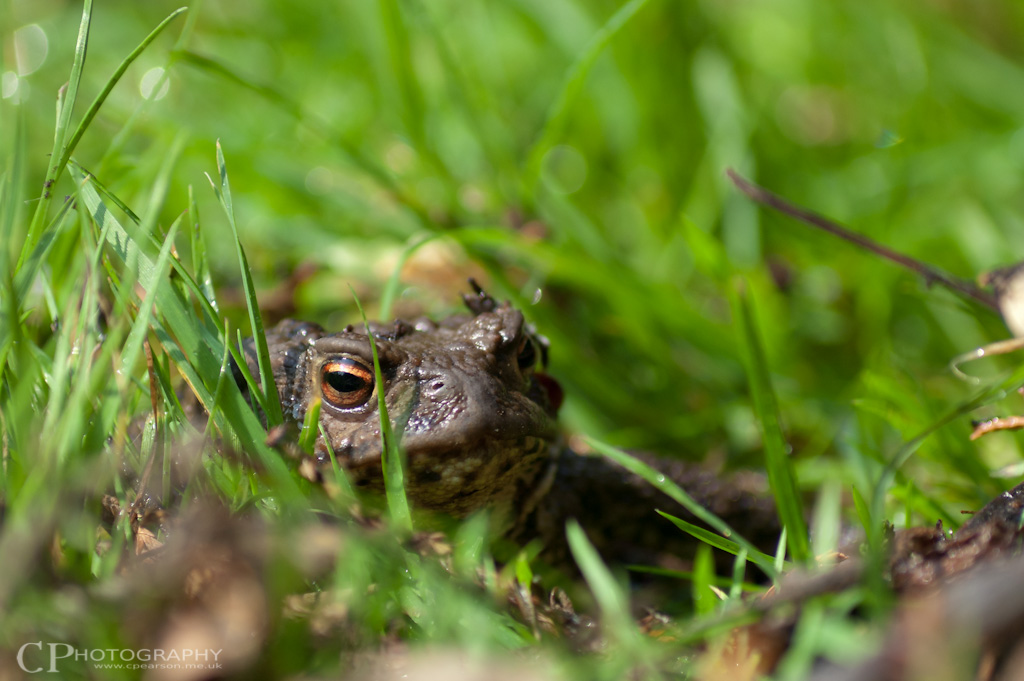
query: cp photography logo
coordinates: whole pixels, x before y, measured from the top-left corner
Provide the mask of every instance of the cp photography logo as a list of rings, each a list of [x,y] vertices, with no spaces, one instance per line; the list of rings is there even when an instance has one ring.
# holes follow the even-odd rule
[[[45,643],[37,641],[23,644],[18,650],[17,661],[20,668],[27,673],[57,673],[62,665],[90,664],[96,669],[222,669],[219,659],[222,649],[177,649],[147,648],[139,649],[117,648],[78,648],[66,643]]]

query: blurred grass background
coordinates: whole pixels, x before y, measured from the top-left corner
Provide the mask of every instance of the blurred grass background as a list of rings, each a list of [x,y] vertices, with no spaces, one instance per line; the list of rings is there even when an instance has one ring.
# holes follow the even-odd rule
[[[893,247],[966,277],[1020,258],[1024,100],[1015,34],[1023,12],[1012,2],[984,2],[966,11],[939,3],[635,2],[588,71],[576,69],[619,4],[603,2],[427,3],[345,3],[311,6],[206,1],[194,7],[133,65],[85,136],[74,157],[131,205],[140,206],[173,139],[188,136],[161,221],[166,226],[186,207],[186,187],[194,185],[217,286],[229,292],[239,284],[232,244],[203,174],[214,170],[213,142],[220,138],[228,157],[241,232],[260,291],[272,291],[301,264],[315,265],[315,274],[297,287],[295,315],[337,327],[354,317],[347,282],[372,304],[408,244],[435,234],[403,270],[397,312],[443,314],[459,307],[455,293],[481,266],[500,276],[490,286],[528,306],[529,315],[552,340],[552,371],[568,388],[567,425],[627,445],[698,459],[710,453],[733,464],[757,466],[760,446],[725,298],[733,272],[749,277],[795,454],[812,477],[843,463],[850,448],[877,459],[973,391],[944,369],[951,356],[1005,335],[998,319],[879,260],[751,205],[726,181],[727,166]],[[28,109],[29,189],[41,183],[56,91],[66,81],[80,12],[76,3],[14,3],[5,8],[5,106]],[[111,2],[97,7],[82,89],[87,102],[130,49],[174,6]],[[977,456],[961,421],[927,442],[918,458],[937,460],[936,480],[917,479],[958,489],[951,503],[978,502],[994,491],[978,466],[965,481],[963,463]],[[992,466],[1013,461],[1018,453],[1013,435],[1000,435],[981,445]],[[167,69],[167,83],[153,91],[161,69]],[[849,474],[867,485],[870,470]]]
[[[741,274],[754,301],[798,475],[810,500],[824,484],[868,494],[897,447],[973,396],[978,388],[954,379],[945,366],[954,355],[1008,335],[999,318],[868,254],[752,205],[731,187],[723,171],[729,167],[862,233],[965,278],[1024,258],[1024,67],[1024,8],[1013,2],[813,2],[809,0],[593,2],[520,0],[505,3],[400,1],[323,3],[205,0],[195,4],[133,64],[85,135],[74,158],[138,212],[146,206],[155,177],[176,140],[185,141],[158,224],[165,229],[188,207],[188,187],[194,188],[215,284],[235,326],[246,326],[234,243],[204,173],[215,174],[214,141],[224,145],[241,239],[265,301],[302,265],[313,273],[295,289],[295,304],[266,305],[268,318],[284,312],[336,328],[355,319],[350,282],[374,316],[387,280],[412,245],[430,237],[402,267],[396,313],[442,315],[455,311],[468,275],[521,304],[552,345],[550,370],[566,387],[565,427],[621,445],[738,467],[761,467],[762,451],[727,297]],[[1,129],[22,115],[27,168],[18,215],[29,216],[42,184],[52,142],[55,95],[68,76],[82,7],[72,1],[3,2]],[[975,509],[1010,482],[996,473],[1021,455],[1013,433],[968,443],[969,421],[962,417],[927,439],[901,472],[890,498],[889,517],[897,523],[960,523],[960,509]],[[89,102],[127,53],[177,4],[102,1],[95,9],[81,98]],[[41,348],[84,268],[73,232],[51,252],[47,271],[63,277],[65,287],[36,287],[23,305]],[[1016,364],[1012,355],[969,368],[988,378]],[[1013,395],[976,415],[1017,414],[1024,404]],[[13,136],[1,130],[4,158],[14,153]],[[67,175],[53,191],[57,197],[73,192]],[[189,263],[187,237],[177,249]]]

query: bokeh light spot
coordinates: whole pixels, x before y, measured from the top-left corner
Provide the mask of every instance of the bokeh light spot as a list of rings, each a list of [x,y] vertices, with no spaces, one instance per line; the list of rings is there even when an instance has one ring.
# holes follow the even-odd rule
[[[29,24],[16,30],[13,35],[14,50],[17,75],[24,77],[38,70],[45,61],[48,51],[48,39],[42,28],[36,24]]]
[[[305,180],[306,189],[312,194],[319,195],[324,195],[329,193],[335,186],[334,179],[334,175],[331,170],[323,166],[316,166],[307,173]]]
[[[148,70],[142,77],[140,81],[140,93],[146,99],[160,100],[166,95],[169,89],[169,80],[163,79],[164,73],[164,69],[160,67],[155,67]],[[159,84],[159,91],[153,93]]]
[[[7,71],[2,74],[2,79],[0,79],[0,95],[4,99],[9,99],[18,93],[20,82],[18,75],[12,71]]]
[[[543,163],[543,177],[554,191],[563,194],[572,194],[582,187],[586,179],[588,169],[586,159],[577,149],[568,145],[558,145],[553,147],[546,153]]]

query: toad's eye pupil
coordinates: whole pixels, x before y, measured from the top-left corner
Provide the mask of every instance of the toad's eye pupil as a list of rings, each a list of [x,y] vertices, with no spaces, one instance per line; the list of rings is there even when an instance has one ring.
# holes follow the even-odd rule
[[[364,388],[366,384],[365,379],[359,376],[341,371],[332,371],[326,374],[325,379],[329,386],[335,390],[342,393],[348,393],[360,390]]]
[[[527,369],[533,366],[536,361],[536,349],[534,343],[530,338],[526,338],[519,353],[517,360],[520,369]]]
[[[358,408],[367,403],[374,390],[374,376],[372,368],[360,359],[343,357],[327,361],[321,368],[321,392],[326,401],[337,408],[346,409]]]

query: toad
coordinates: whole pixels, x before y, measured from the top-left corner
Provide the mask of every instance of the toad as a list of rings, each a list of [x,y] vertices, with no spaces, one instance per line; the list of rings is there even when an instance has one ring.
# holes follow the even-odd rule
[[[547,344],[509,302],[498,302],[472,283],[476,293],[464,297],[469,312],[436,322],[426,319],[369,324],[379,356],[382,383],[375,382],[372,354],[365,327],[350,326],[339,333],[328,333],[316,324],[286,319],[266,333],[276,385],[285,417],[301,425],[310,402],[319,397],[322,432],[314,447],[319,463],[329,465],[329,448],[357,487],[383,490],[378,393],[382,393],[393,429],[406,456],[405,485],[412,504],[462,517],[489,506],[508,518],[507,534],[521,543],[538,537],[545,543],[547,556],[559,562],[568,557],[564,540],[565,521],[575,517],[607,559],[649,562],[665,551],[679,556],[691,555],[696,541],[656,514],[656,508],[693,522],[694,518],[673,500],[608,460],[574,451],[565,444],[555,423],[562,396],[557,383],[544,372]],[[745,473],[720,477],[689,463],[642,457],[685,488],[693,497],[761,547],[773,550],[780,528],[761,476]],[[250,346],[248,360],[255,370],[255,356]]]

